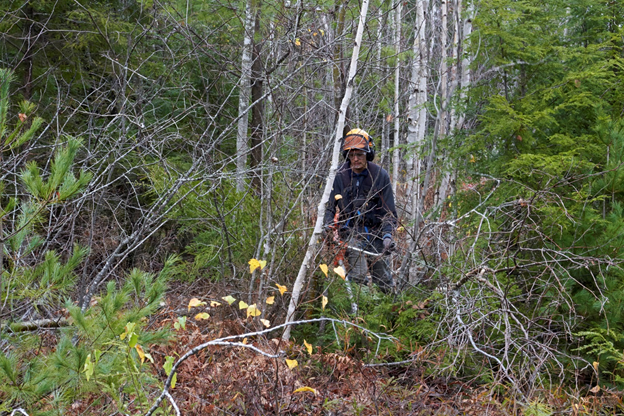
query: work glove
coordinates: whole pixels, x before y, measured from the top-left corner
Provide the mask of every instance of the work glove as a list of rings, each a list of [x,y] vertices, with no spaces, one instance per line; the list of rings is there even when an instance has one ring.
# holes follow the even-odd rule
[[[395,248],[395,244],[391,237],[387,237],[383,239],[383,244],[384,254],[389,255]]]

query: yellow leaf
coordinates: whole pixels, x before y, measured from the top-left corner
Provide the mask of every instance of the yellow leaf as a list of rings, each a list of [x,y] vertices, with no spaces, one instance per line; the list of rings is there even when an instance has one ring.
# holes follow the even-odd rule
[[[282,295],[287,291],[287,287],[276,283],[277,288],[278,288],[281,295]]]
[[[247,309],[247,317],[256,317],[262,314],[261,313],[261,312],[258,308],[257,310],[256,304],[251,304]]]
[[[246,345],[248,341],[248,338],[245,337],[242,341],[242,344]]]
[[[337,274],[343,279],[347,278],[346,277],[346,274],[345,269],[341,266],[339,266],[333,269],[333,271]]]
[[[248,263],[250,266],[250,273],[253,273],[254,270],[258,268],[263,269],[266,265],[267,261],[265,260],[250,259]]]
[[[335,196],[335,200],[337,201],[341,199],[342,199],[342,195],[340,194],[336,194]]]
[[[195,315],[194,319],[197,320],[207,320],[210,316],[209,314],[204,312],[205,313],[200,313],[196,315]]]
[[[192,298],[189,302],[188,307],[189,312],[192,307],[196,307],[206,305],[206,302],[200,301],[200,300],[196,298]]]
[[[286,359],[287,366],[292,370],[294,368],[298,366],[298,362],[296,360],[292,360]]]
[[[596,394],[597,393],[601,390],[599,385],[596,385],[595,387],[589,390],[591,392]]]
[[[324,311],[326,304],[327,306],[328,300],[328,298],[327,297],[323,295],[322,298],[322,308]]]
[[[254,273],[253,272],[255,269],[260,267],[260,262],[256,259],[250,259],[248,263],[250,267],[250,273]]]
[[[173,374],[171,381],[171,389],[174,389],[177,381],[177,372]]]
[[[210,304],[211,307],[217,307],[221,305],[221,303],[215,301],[211,301]]]
[[[266,327],[269,328],[270,326],[270,321],[265,319],[260,319],[261,323]]]
[[[239,301],[239,309],[246,309],[250,306],[247,304],[243,301]]]
[[[471,154],[470,162],[473,163],[477,162],[476,161],[475,157],[473,157],[475,156]]]
[[[324,31],[321,29],[319,29],[319,32],[322,34],[320,35],[324,35]]]
[[[233,302],[237,300],[229,294],[228,296],[224,297],[221,298],[226,301],[229,305],[232,305]]]
[[[593,363],[593,367],[594,367],[597,372],[599,367],[599,362],[594,361]]]
[[[135,349],[137,352],[141,361],[141,363],[143,363],[145,359],[145,355],[144,351],[140,345],[138,344],[136,344],[135,347]]]
[[[311,392],[315,394],[315,395],[319,393],[314,389],[310,387],[304,386],[306,387],[297,388],[299,389],[294,390],[294,393],[303,392]]]
[[[326,264],[322,264],[319,266],[322,271],[325,275],[327,278],[328,274],[328,266]]]
[[[310,355],[312,355],[313,349],[311,344],[310,344],[305,340],[304,339],[304,344],[306,348],[306,349]]]
[[[301,43],[298,37],[295,41],[295,45],[297,46],[301,46]]]
[[[271,296],[266,299],[266,304],[272,305],[273,303],[274,305],[275,297],[273,296]]]

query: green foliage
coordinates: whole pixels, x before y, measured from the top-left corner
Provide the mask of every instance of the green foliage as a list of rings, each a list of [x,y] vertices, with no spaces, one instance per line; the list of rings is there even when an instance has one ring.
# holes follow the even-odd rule
[[[583,340],[583,344],[575,350],[580,352],[588,361],[594,363],[594,369],[599,372],[598,382],[605,384],[614,384],[620,389],[624,384],[624,354],[622,351],[622,345],[624,345],[624,336],[620,333],[609,329],[599,328],[593,328],[588,331],[582,331],[575,334]]]
[[[43,346],[38,334],[17,334],[3,333],[2,338],[10,345],[9,352],[0,354],[0,394],[13,408],[28,403],[32,414],[44,414],[50,407],[63,414],[76,399],[87,397],[99,398],[106,396],[114,401],[114,409],[125,412],[131,407],[148,406],[147,396],[157,383],[150,368],[154,361],[148,351],[149,346],[168,342],[172,335],[168,329],[152,330],[146,328],[147,318],[155,312],[163,298],[166,287],[166,276],[176,259],[170,259],[165,269],[157,276],[136,270],[131,272],[124,286],[118,289],[110,282],[104,295],[94,299],[94,305],[84,312],[70,301],[65,302],[71,319],[69,326],[63,329],[53,345]],[[36,354],[32,355],[32,348],[38,350]]]

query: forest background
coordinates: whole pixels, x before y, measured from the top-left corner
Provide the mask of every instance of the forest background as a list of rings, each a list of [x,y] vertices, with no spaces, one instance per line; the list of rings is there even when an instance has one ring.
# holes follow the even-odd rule
[[[1,0],[0,31],[0,413],[5,414],[331,414],[427,414],[448,411],[421,394],[437,382],[459,399],[451,408],[464,411],[476,401],[508,414],[612,414],[622,410],[620,391],[624,375],[624,274],[622,268],[624,172],[624,3],[616,1],[459,0],[399,1],[133,1]],[[378,162],[391,173],[400,219],[391,260],[398,292],[390,296],[344,283],[334,241],[320,241],[317,213],[337,159],[337,147],[344,128],[365,128],[375,140]],[[360,393],[329,387],[349,379]],[[244,376],[246,385],[237,387],[227,375]]]

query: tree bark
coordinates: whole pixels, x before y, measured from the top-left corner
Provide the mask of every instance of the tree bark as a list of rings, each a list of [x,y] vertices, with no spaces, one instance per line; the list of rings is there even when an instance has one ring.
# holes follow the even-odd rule
[[[263,125],[264,107],[261,98],[263,94],[263,67],[261,58],[262,42],[256,38],[253,43],[253,61],[251,69],[251,98],[254,105],[252,109],[251,124],[251,161],[250,165],[252,172],[252,186],[259,194],[261,186],[260,182],[262,176],[261,167],[262,163],[263,145],[262,147],[264,123]],[[257,35],[260,31],[260,8],[257,8],[255,15],[255,26],[254,33]]]
[[[393,181],[392,186],[395,196],[397,192],[397,185],[399,181],[400,163],[400,151],[398,147],[400,143],[400,129],[399,116],[400,112],[399,108],[400,94],[400,59],[401,37],[401,28],[402,0],[398,0],[395,11],[394,28],[394,43],[396,58],[394,86],[394,142],[393,160],[392,164],[393,168]]]
[[[237,132],[236,177],[237,191],[242,192],[245,188],[245,177],[247,157],[249,151],[248,138],[248,133],[249,117],[247,113],[251,93],[250,88],[252,69],[252,48],[254,24],[254,17],[252,7],[252,0],[246,0],[244,34],[242,51],[241,74],[239,85],[239,100],[238,111],[239,115],[244,114],[238,119]]]
[[[408,132],[407,141],[411,146],[411,151],[407,161],[409,175],[410,179],[408,193],[411,197],[408,209],[411,219],[415,220],[421,214],[417,209],[421,191],[420,183],[422,160],[419,154],[423,147],[426,128],[426,110],[425,106],[427,99],[427,68],[428,64],[426,42],[426,23],[424,13],[424,6],[425,0],[419,0],[417,4],[415,27],[416,34],[413,46],[413,57],[410,90],[408,117]]]

